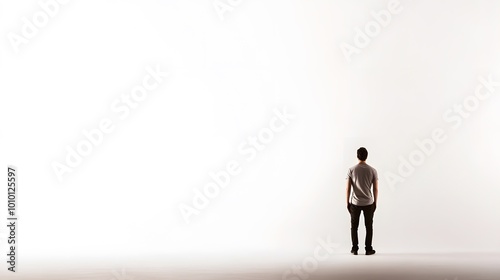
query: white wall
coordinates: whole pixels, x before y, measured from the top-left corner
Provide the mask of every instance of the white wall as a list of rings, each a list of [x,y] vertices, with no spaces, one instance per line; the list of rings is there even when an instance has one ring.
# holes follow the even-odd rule
[[[356,28],[363,28],[373,20],[371,13],[387,9],[389,1],[242,1],[220,19],[211,1],[71,1],[60,8],[39,31],[16,49],[8,39],[12,31],[22,37],[23,17],[30,19],[42,9],[36,1],[1,1],[0,85],[1,165],[15,164],[19,169],[19,248],[22,258],[59,258],[68,254],[79,257],[130,256],[157,254],[188,255],[310,253],[318,239],[327,235],[346,248],[350,247],[349,219],[345,204],[345,176],[348,167],[356,163],[355,150],[364,145],[369,151],[369,162],[380,174],[380,200],[375,218],[374,247],[379,250],[408,252],[421,251],[500,251],[498,209],[499,120],[500,90],[499,85],[455,130],[456,119],[446,120],[442,115],[474,93],[481,77],[500,80],[499,1],[401,1],[387,26],[348,59],[340,48],[344,42],[355,47]],[[104,118],[109,118],[115,127],[60,183],[52,167],[54,161],[65,164],[66,146],[74,147],[85,139],[81,130],[95,129]],[[192,205],[194,192],[213,180],[207,173],[222,171],[231,160],[238,162],[241,172],[186,225],[178,205]],[[122,94],[128,95],[156,65],[171,74],[123,119],[109,107]],[[429,138],[435,129],[442,129],[445,138],[404,181],[392,185],[386,178],[390,172],[401,177],[397,167],[418,148],[414,141]],[[274,110],[285,109],[295,117],[251,160],[237,149],[248,138],[264,130],[275,117]],[[0,192],[0,208],[6,209],[6,191]]]

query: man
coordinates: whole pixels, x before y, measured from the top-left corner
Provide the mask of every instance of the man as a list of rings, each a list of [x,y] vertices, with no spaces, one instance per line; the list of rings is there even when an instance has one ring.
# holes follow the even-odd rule
[[[352,247],[351,254],[358,255],[358,229],[360,214],[363,212],[366,231],[365,245],[366,255],[372,255],[376,253],[372,246],[373,228],[373,217],[376,207],[378,195],[378,177],[376,169],[375,169],[366,163],[368,152],[363,146],[357,150],[358,164],[350,168],[347,175],[347,208],[351,216],[351,231]],[[373,186],[373,195],[372,192],[372,184]]]

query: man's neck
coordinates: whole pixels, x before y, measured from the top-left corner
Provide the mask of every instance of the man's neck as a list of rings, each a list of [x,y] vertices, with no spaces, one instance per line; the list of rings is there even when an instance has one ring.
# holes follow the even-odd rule
[[[360,159],[359,164],[366,164],[366,161],[361,161]]]

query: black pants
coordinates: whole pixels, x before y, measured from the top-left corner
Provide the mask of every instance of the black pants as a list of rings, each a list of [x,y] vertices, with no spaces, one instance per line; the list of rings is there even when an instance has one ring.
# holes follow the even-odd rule
[[[350,203],[351,227],[352,250],[359,250],[358,243],[358,233],[359,219],[362,210],[364,216],[364,220],[366,229],[365,250],[372,250],[373,226],[373,218],[375,209],[374,208],[374,204],[369,205],[365,206],[358,206]]]

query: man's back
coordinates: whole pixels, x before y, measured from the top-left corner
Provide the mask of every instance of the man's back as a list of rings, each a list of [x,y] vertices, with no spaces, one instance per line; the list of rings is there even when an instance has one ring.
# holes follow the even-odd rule
[[[349,169],[347,176],[350,179],[353,191],[351,199],[351,203],[355,205],[361,206],[365,206],[374,203],[374,199],[371,191],[372,183],[379,178],[378,177],[376,169],[365,163],[362,162],[350,168]]]

